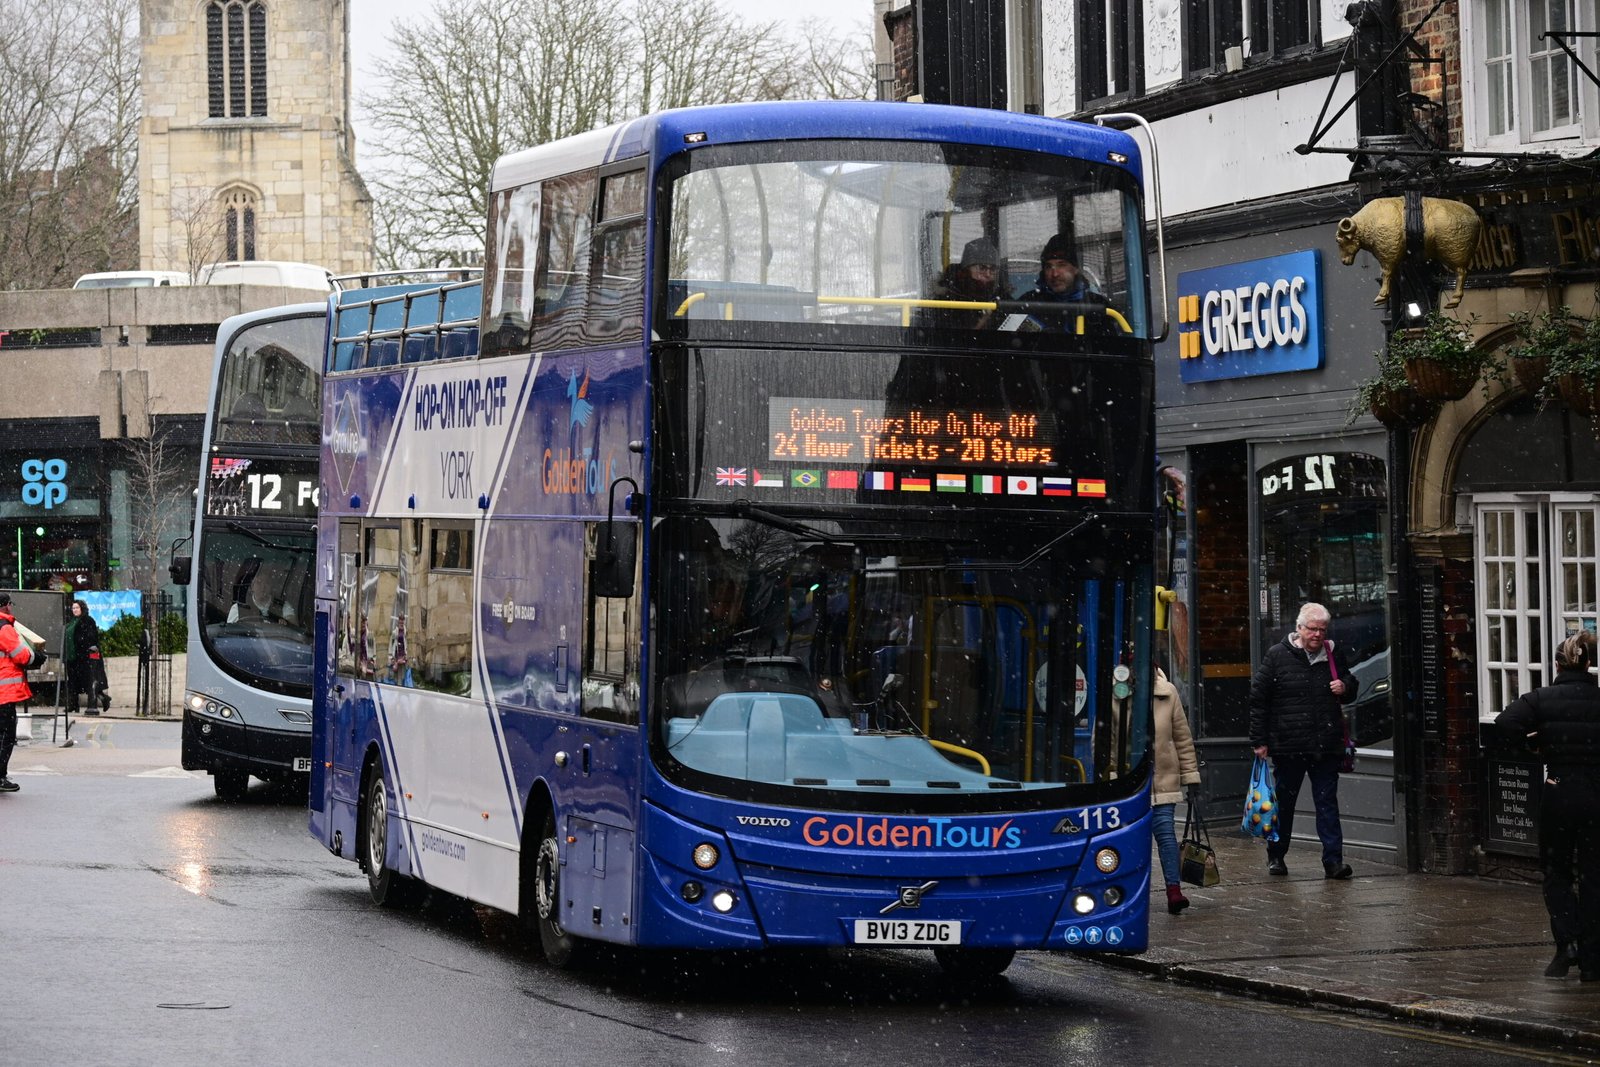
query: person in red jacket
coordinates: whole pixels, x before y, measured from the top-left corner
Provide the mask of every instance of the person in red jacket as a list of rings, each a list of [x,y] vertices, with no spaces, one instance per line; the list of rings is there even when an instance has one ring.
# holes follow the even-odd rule
[[[32,650],[17,632],[9,594],[0,593],[0,793],[16,792],[21,788],[7,776],[9,760],[16,744],[18,719],[16,705],[30,699],[32,695],[23,671],[43,652]]]

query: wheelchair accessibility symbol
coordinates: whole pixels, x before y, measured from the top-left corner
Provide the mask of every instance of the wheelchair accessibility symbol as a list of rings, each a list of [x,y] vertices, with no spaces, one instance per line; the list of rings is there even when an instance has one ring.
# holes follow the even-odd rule
[[[1070,946],[1075,946],[1081,943],[1083,936],[1082,932],[1076,927],[1071,927],[1066,931],[1065,938],[1066,943]]]
[[[1106,929],[1106,941],[1108,945],[1113,946],[1119,945],[1124,939],[1124,933],[1120,927],[1111,927]]]

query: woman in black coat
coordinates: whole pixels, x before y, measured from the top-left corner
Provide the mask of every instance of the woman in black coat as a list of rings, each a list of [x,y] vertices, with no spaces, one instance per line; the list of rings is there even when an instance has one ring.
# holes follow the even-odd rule
[[[1576,961],[1582,982],[1600,981],[1600,687],[1591,671],[1596,662],[1596,637],[1584,629],[1563,641],[1556,652],[1554,683],[1516,697],[1496,719],[1496,725],[1512,738],[1523,741],[1545,760],[1545,778],[1540,803],[1539,846],[1544,876],[1543,893],[1556,946],[1555,956],[1544,972],[1546,977],[1563,978]]]
[[[104,663],[100,659],[100,633],[83,600],[75,598],[70,607],[71,615],[65,627],[62,656],[67,678],[67,707],[76,712],[78,693],[83,692],[87,698],[86,715],[99,715],[101,708],[109,709],[110,697],[101,684]]]

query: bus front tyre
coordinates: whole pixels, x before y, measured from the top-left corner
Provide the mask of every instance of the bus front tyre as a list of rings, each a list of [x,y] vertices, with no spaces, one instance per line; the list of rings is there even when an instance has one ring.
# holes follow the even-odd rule
[[[388,815],[388,802],[386,785],[380,768],[373,767],[368,779],[362,803],[364,849],[361,860],[368,877],[370,895],[377,905],[392,908],[403,908],[415,905],[421,898],[421,884],[387,867]]]
[[[213,771],[214,790],[217,797],[226,802],[236,802],[244,800],[248,792],[249,772],[236,768],[224,768]]]
[[[535,856],[533,873],[534,891],[534,920],[542,952],[550,966],[560,969],[570,968],[580,960],[579,940],[566,932],[560,922],[561,900],[559,845],[554,814],[547,814]]]
[[[1015,949],[1001,948],[949,946],[934,948],[934,955],[944,972],[954,978],[976,979],[998,977],[1014,962]]]

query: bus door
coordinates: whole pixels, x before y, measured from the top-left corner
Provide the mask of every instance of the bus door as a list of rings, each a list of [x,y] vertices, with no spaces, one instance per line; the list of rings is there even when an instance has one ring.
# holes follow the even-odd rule
[[[599,596],[589,567],[585,565],[582,630],[571,650],[581,699],[581,722],[577,727],[571,772],[565,778],[564,826],[566,866],[562,876],[563,895],[573,903],[566,922],[575,934],[615,941],[630,941],[638,785],[642,754],[639,727],[642,581],[642,549],[635,552],[633,582],[628,596]],[[587,562],[595,559],[605,523],[586,523],[584,553]]]

